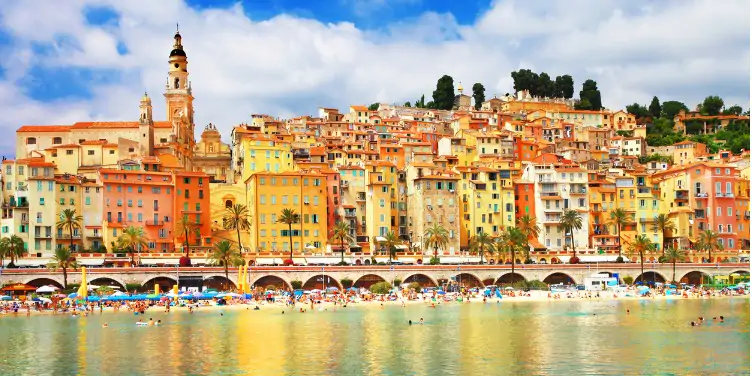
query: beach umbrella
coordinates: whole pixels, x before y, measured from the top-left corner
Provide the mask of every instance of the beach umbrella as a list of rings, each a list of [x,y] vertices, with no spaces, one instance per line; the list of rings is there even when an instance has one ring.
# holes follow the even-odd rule
[[[10,296],[2,295],[1,297],[0,295],[0,300],[12,300],[12,297]]]
[[[159,294],[150,294],[145,296],[145,299],[152,300],[157,300],[161,298],[161,295]]]
[[[165,294],[165,297],[169,298],[173,298],[180,297],[178,296],[180,295],[173,291],[168,292],[170,293]]]
[[[159,285],[155,283],[154,294],[157,295],[161,293],[160,288],[160,286]]]
[[[38,298],[41,302],[46,303],[51,303],[52,301],[51,299],[43,297],[39,297],[41,298]]]
[[[41,300],[37,297],[30,299],[35,302],[41,302]]]
[[[232,293],[227,293],[226,295],[227,297],[236,298],[242,297],[242,295],[237,293],[234,293],[230,292]]]
[[[54,286],[48,285],[40,287],[35,291],[38,293],[52,293],[58,290],[58,288]]]
[[[85,299],[88,295],[88,291],[86,275],[86,267],[82,267],[81,270],[82,274],[81,279],[81,284],[78,290],[78,294],[77,297],[80,298]]]
[[[72,293],[68,295],[67,298],[72,299],[76,298],[77,296],[78,298],[78,293]]]
[[[100,297],[96,296],[89,296],[85,299],[88,301],[93,302],[100,301]]]
[[[182,299],[191,299],[197,296],[190,293],[182,293],[177,296]]]

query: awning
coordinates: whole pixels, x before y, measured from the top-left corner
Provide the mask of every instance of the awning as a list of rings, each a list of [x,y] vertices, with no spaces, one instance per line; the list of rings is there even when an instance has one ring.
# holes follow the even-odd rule
[[[378,236],[373,239],[377,242],[386,242],[386,239],[383,237]]]
[[[99,266],[103,265],[105,260],[103,258],[101,259],[93,259],[85,258],[83,259],[78,259],[76,260],[79,265],[86,266]]]
[[[292,259],[294,264],[299,265],[303,265],[310,261],[306,258],[299,258],[295,257]]]
[[[541,243],[535,238],[533,238],[529,240],[530,247],[531,246],[534,250],[541,249],[546,249],[548,248]]]
[[[309,264],[335,264],[341,261],[341,257],[316,257],[314,258],[307,258],[308,265]]]
[[[142,259],[141,258],[140,263],[146,265],[156,265],[160,264],[169,265],[178,265],[179,263],[179,259],[169,258],[161,258],[159,259]]]
[[[408,246],[400,244],[399,244],[394,247],[397,249],[408,249]]]
[[[553,256],[555,257],[561,261],[563,263],[568,263],[570,258],[571,258],[571,255],[566,255],[568,256]]]
[[[407,264],[413,264],[417,263],[417,259],[413,257],[401,257],[397,259],[393,259],[394,262],[397,262]]]
[[[444,256],[440,256],[440,262],[443,263],[459,263],[468,262],[468,257],[445,256]],[[479,258],[477,258],[478,260],[479,262]]]
[[[277,264],[281,265],[284,261],[280,258],[257,258],[255,261],[256,265],[270,265]],[[309,261],[310,263],[310,258]]]
[[[17,266],[39,266],[46,265],[52,260],[37,258],[35,259],[18,259],[13,263]],[[10,265],[10,260],[6,258],[5,263],[6,267],[9,263]]]
[[[578,256],[581,261],[584,262],[615,262],[619,256],[617,255],[595,255],[591,256],[585,255],[583,256]]]

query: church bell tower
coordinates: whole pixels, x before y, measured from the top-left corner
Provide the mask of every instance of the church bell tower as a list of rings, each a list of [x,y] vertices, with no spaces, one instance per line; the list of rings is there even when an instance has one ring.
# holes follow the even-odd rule
[[[189,78],[187,56],[182,44],[182,37],[178,29],[175,34],[173,47],[168,60],[169,67],[164,96],[166,101],[167,119],[172,125],[170,141],[173,145],[174,153],[188,171],[192,170],[192,154],[195,146],[193,100],[191,85]]]

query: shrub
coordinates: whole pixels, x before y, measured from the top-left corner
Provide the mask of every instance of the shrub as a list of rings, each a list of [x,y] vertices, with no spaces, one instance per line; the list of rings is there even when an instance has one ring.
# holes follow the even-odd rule
[[[388,294],[392,287],[390,283],[388,282],[379,282],[374,284],[370,287],[370,291],[375,294]]]
[[[569,261],[570,261],[570,264],[578,264],[580,261],[579,257],[575,256],[574,256],[572,257],[571,257]]]
[[[127,291],[126,292],[136,291],[140,291],[142,289],[142,285],[141,284],[127,283],[126,283],[125,287]]]
[[[526,281],[522,280],[523,281],[518,281],[512,284],[512,288],[513,287],[516,289],[523,290],[529,287]]]
[[[420,292],[421,290],[422,289],[420,284],[416,282],[413,282],[408,285],[408,288],[413,290],[417,292]]]
[[[618,256],[620,257],[617,257],[616,262],[617,263],[624,263],[624,258],[622,256]]]
[[[539,280],[533,280],[527,282],[528,288],[532,290],[547,290],[549,286],[545,283]]]
[[[294,290],[301,289],[303,285],[302,281],[298,280],[293,280],[292,282],[291,280],[291,285]]]
[[[72,293],[77,292],[80,286],[80,284],[68,284],[67,288],[63,290],[63,293],[69,294]]]
[[[192,262],[190,258],[190,257],[184,255],[180,257],[179,262],[179,266],[182,267],[190,267],[192,266]]]
[[[347,278],[344,278],[339,281],[344,289],[347,289],[353,286],[353,282],[351,279]]]
[[[440,258],[436,257],[431,257],[430,261],[430,265],[439,265],[440,263]]]
[[[533,260],[529,258],[528,258],[523,262],[526,264],[533,264]]]
[[[348,266],[349,264],[348,262],[344,261],[340,261],[340,262],[335,265],[338,266]]]
[[[402,284],[402,280],[398,278],[395,278],[393,281],[394,286],[400,286]]]
[[[626,276],[622,278],[624,283],[628,285],[630,285],[634,282],[634,278],[630,276]]]
[[[283,261],[283,265],[286,266],[294,266],[294,261],[291,259],[286,259]]]
[[[387,264],[384,262],[378,262],[377,265],[384,266]]]

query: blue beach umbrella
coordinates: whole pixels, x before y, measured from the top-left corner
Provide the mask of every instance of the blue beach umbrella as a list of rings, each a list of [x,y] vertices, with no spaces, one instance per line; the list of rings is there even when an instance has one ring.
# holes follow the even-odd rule
[[[77,297],[79,295],[76,293],[72,293],[68,295],[68,298],[73,299]]]
[[[87,296],[87,301],[94,302],[100,301],[100,297],[96,296],[89,296],[88,298]]]
[[[190,293],[183,293],[178,295],[178,297],[182,299],[190,299],[194,298],[194,295]]]
[[[31,299],[32,301],[37,302],[41,302],[41,299],[37,297],[35,297]]]
[[[12,300],[12,297],[10,296],[2,295],[4,296],[0,296],[0,300]]]

